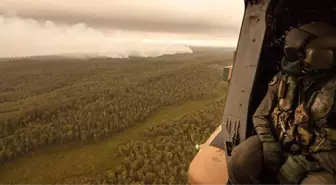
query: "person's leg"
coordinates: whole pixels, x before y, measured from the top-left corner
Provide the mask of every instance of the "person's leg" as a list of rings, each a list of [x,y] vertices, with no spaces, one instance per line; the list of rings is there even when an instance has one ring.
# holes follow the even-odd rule
[[[336,151],[335,149],[333,150],[324,152],[320,152],[312,155],[318,162],[320,167],[332,174],[336,174]]]
[[[230,184],[259,184],[260,182],[258,178],[261,174],[262,169],[263,161],[262,145],[257,134],[247,139],[234,148],[228,162],[228,168],[229,180]]]
[[[301,185],[313,185],[317,184],[322,185],[336,185],[336,149],[331,151],[317,153],[312,155],[314,159],[318,161],[320,167],[324,169],[324,171],[312,173],[308,173],[307,177],[302,180]]]
[[[329,151],[317,153],[312,155],[318,162],[320,167],[324,170],[319,172],[314,172],[308,173],[307,177],[303,179],[302,183],[300,184],[336,184],[336,150],[331,150],[333,151]]]
[[[326,171],[322,171],[318,172],[312,172],[308,173],[306,177],[302,180],[301,185],[312,184],[318,185],[319,184],[334,184],[336,183],[334,178],[332,174]]]

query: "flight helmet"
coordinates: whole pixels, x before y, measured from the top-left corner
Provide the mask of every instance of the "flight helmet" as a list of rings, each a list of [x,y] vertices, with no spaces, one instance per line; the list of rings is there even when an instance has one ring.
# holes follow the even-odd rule
[[[326,23],[322,22],[313,22],[294,28],[290,29],[286,34],[284,44],[284,56],[281,63],[282,70],[292,75],[302,75],[312,73],[329,71],[335,67],[336,61],[336,27]]]

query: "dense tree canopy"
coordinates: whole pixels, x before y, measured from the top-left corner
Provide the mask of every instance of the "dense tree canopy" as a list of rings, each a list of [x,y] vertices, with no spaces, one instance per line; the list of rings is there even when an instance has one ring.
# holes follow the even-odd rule
[[[155,121],[155,126],[142,127],[141,134],[141,139],[130,141],[118,146],[117,167],[108,165],[98,174],[84,176],[79,183],[140,184],[182,184],[186,182],[188,165],[196,152],[194,148],[196,144],[204,142],[219,124],[225,100],[225,92],[228,85],[222,81],[223,60],[215,57],[211,61],[207,56],[193,54],[193,56],[181,55],[152,58],[70,60],[51,59],[30,59],[2,62],[0,68],[0,165],[32,152],[47,146],[54,146],[59,148],[61,144],[82,144],[86,146],[90,143],[96,143],[103,139],[131,129],[129,128],[145,123],[149,118],[153,117],[163,108],[168,106],[172,107],[202,100],[208,104],[192,112],[186,112],[181,116],[177,117],[173,115],[167,119]]]
[[[206,140],[216,128],[221,119],[224,103],[224,99],[220,99],[191,113],[187,113],[181,117],[170,120],[166,120],[155,126],[146,130],[144,133],[149,139],[145,141],[132,141],[120,147],[119,152],[121,156],[125,156],[121,164],[116,167],[116,169],[106,172],[105,178],[105,182],[111,184],[184,184],[187,180],[187,170],[189,164],[196,153],[195,144],[205,142]]]
[[[195,147],[195,143],[201,143],[206,141],[206,140],[216,128],[221,119],[223,108],[225,102],[224,97],[203,107],[194,112],[184,114],[183,116],[168,120],[164,120],[155,126],[147,129],[144,133],[149,139],[140,141],[131,141],[119,147],[119,155],[123,157],[122,162],[114,169],[109,170],[103,175],[92,177],[83,178],[80,184],[87,184],[104,185],[108,184],[115,185],[185,185],[187,181],[187,174],[188,166],[196,153]]]

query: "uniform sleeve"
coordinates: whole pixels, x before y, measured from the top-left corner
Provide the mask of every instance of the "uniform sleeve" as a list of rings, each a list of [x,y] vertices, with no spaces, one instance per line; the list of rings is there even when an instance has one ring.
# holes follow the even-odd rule
[[[268,85],[268,89],[266,94],[264,98],[259,106],[253,116],[253,121],[254,127],[259,137],[262,142],[271,142],[275,141],[274,137],[272,134],[270,127],[270,120],[269,122],[271,112],[274,107],[276,106],[277,98],[277,92],[280,80],[278,75],[276,75]]]

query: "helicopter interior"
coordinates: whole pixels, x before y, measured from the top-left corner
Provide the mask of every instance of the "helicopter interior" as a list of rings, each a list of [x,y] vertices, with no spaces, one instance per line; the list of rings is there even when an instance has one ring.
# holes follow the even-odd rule
[[[253,129],[252,118],[253,114],[265,95],[267,90],[267,84],[279,70],[280,62],[283,56],[283,50],[285,33],[290,29],[313,21],[317,22],[319,21],[328,23],[336,26],[336,1],[332,0],[318,0],[320,1],[312,0],[272,0],[266,14],[266,33],[262,49],[259,60],[259,64],[253,88],[251,101],[248,113],[248,120],[246,137],[248,137],[255,134]]]

